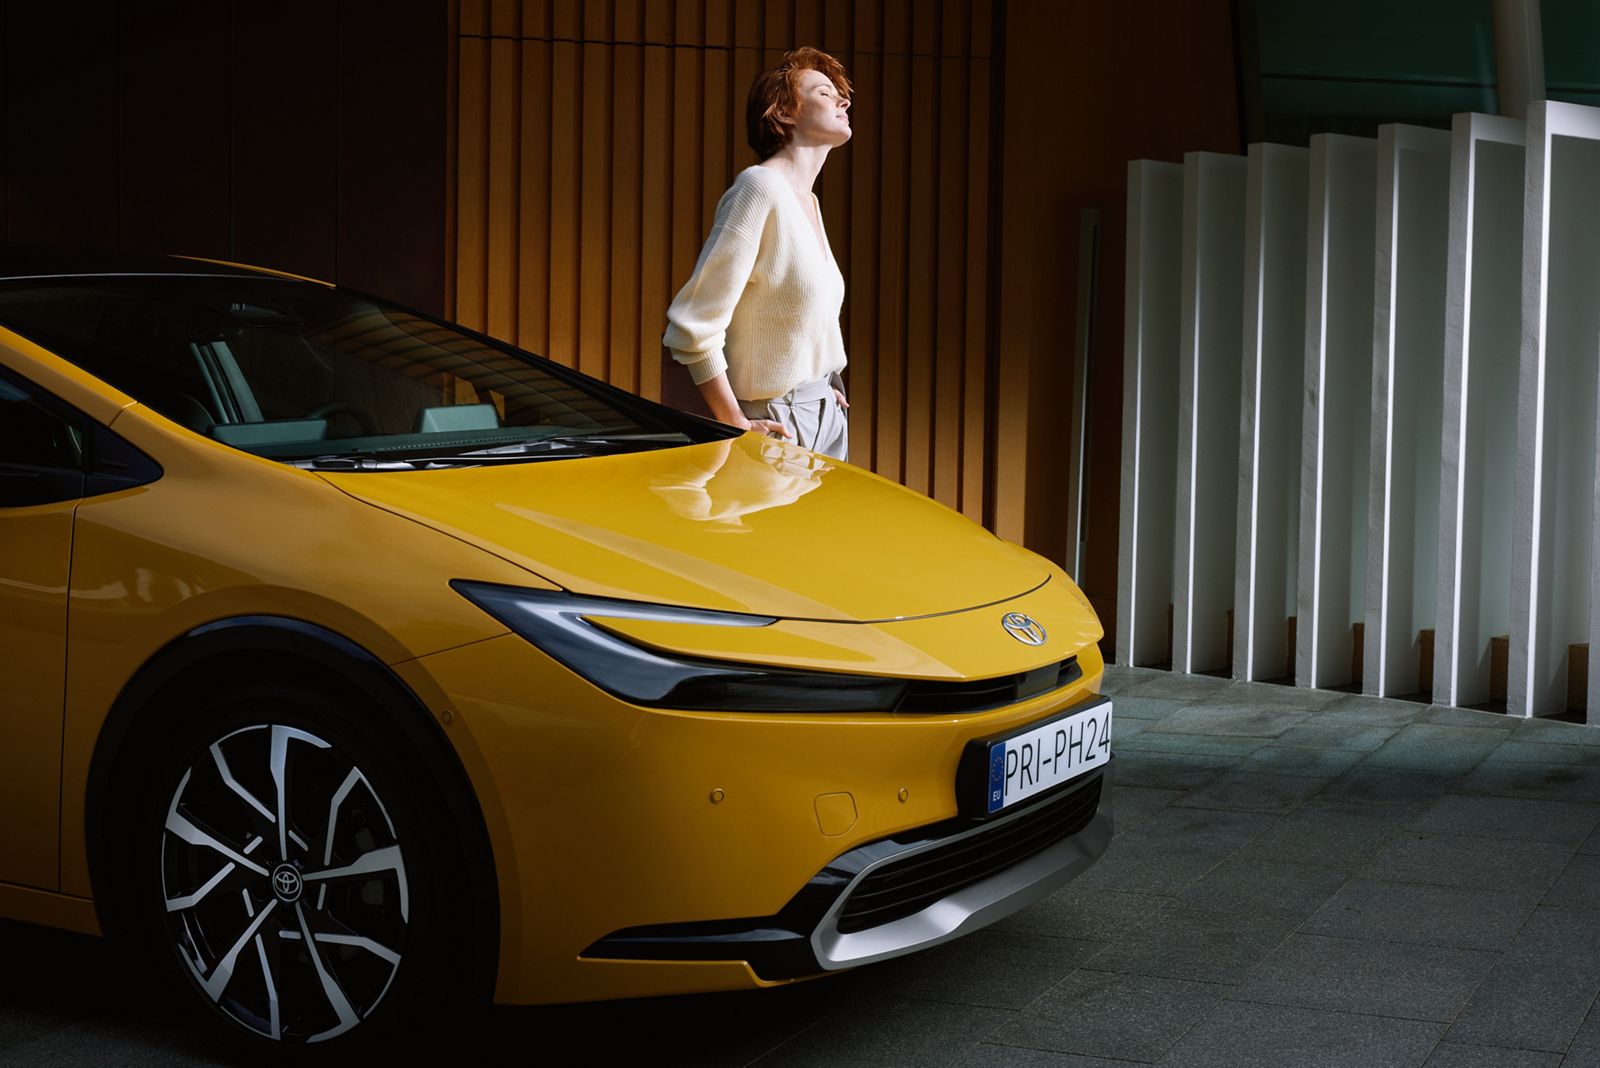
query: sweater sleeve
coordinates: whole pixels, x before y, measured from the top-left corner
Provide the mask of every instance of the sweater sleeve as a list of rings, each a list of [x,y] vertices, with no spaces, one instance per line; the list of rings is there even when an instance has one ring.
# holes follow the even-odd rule
[[[718,207],[715,222],[691,277],[676,296],[667,312],[668,326],[662,340],[676,361],[686,366],[697,385],[728,370],[724,350],[726,332],[736,306],[752,274],[759,249],[759,236],[765,220],[761,192],[753,183],[736,183],[724,196]]]

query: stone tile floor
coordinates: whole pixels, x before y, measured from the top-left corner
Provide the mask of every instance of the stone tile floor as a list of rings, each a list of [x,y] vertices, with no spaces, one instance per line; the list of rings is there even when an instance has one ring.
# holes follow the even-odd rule
[[[919,956],[773,991],[551,1008],[494,1008],[447,1037],[435,1052],[459,1063],[539,1061],[563,1045],[585,1051],[584,1060],[725,1065],[863,1064],[1077,1066],[1533,1066],[1600,1067],[1600,728],[1153,671],[1110,668],[1104,685],[1116,705],[1117,838],[1101,862],[1065,890],[988,929]],[[137,970],[94,939],[0,923],[0,1065],[200,1065],[237,1063],[152,994]]]

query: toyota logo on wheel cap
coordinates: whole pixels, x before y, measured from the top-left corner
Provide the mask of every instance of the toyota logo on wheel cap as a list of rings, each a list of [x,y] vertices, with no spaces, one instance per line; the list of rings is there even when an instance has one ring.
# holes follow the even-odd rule
[[[1018,641],[1034,646],[1042,645],[1047,637],[1046,629],[1026,614],[1013,612],[1005,615],[1002,619],[1002,625],[1007,632]]]
[[[280,900],[287,904],[294,903],[301,896],[303,885],[299,872],[293,865],[285,863],[279,866],[273,871],[271,879],[274,892]]]

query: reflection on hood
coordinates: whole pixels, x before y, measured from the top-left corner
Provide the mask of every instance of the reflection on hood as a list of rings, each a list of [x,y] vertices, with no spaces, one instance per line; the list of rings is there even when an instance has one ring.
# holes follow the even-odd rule
[[[732,533],[750,533],[750,529],[743,521],[743,516],[790,504],[821,486],[822,475],[834,467],[825,457],[784,446],[772,439],[765,440],[756,453],[734,447],[734,439],[723,439],[696,452],[693,462],[674,472],[653,477],[648,488],[682,518],[713,524],[718,529]]]

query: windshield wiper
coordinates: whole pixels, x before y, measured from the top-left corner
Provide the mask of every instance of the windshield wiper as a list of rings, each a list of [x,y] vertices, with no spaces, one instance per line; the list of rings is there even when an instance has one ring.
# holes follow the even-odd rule
[[[394,455],[366,450],[329,454],[293,461],[296,465],[318,470],[341,471],[403,471],[435,468],[500,465],[630,452],[665,444],[687,444],[690,439],[682,433],[609,435],[597,433],[562,435],[483,449],[425,455]]]

